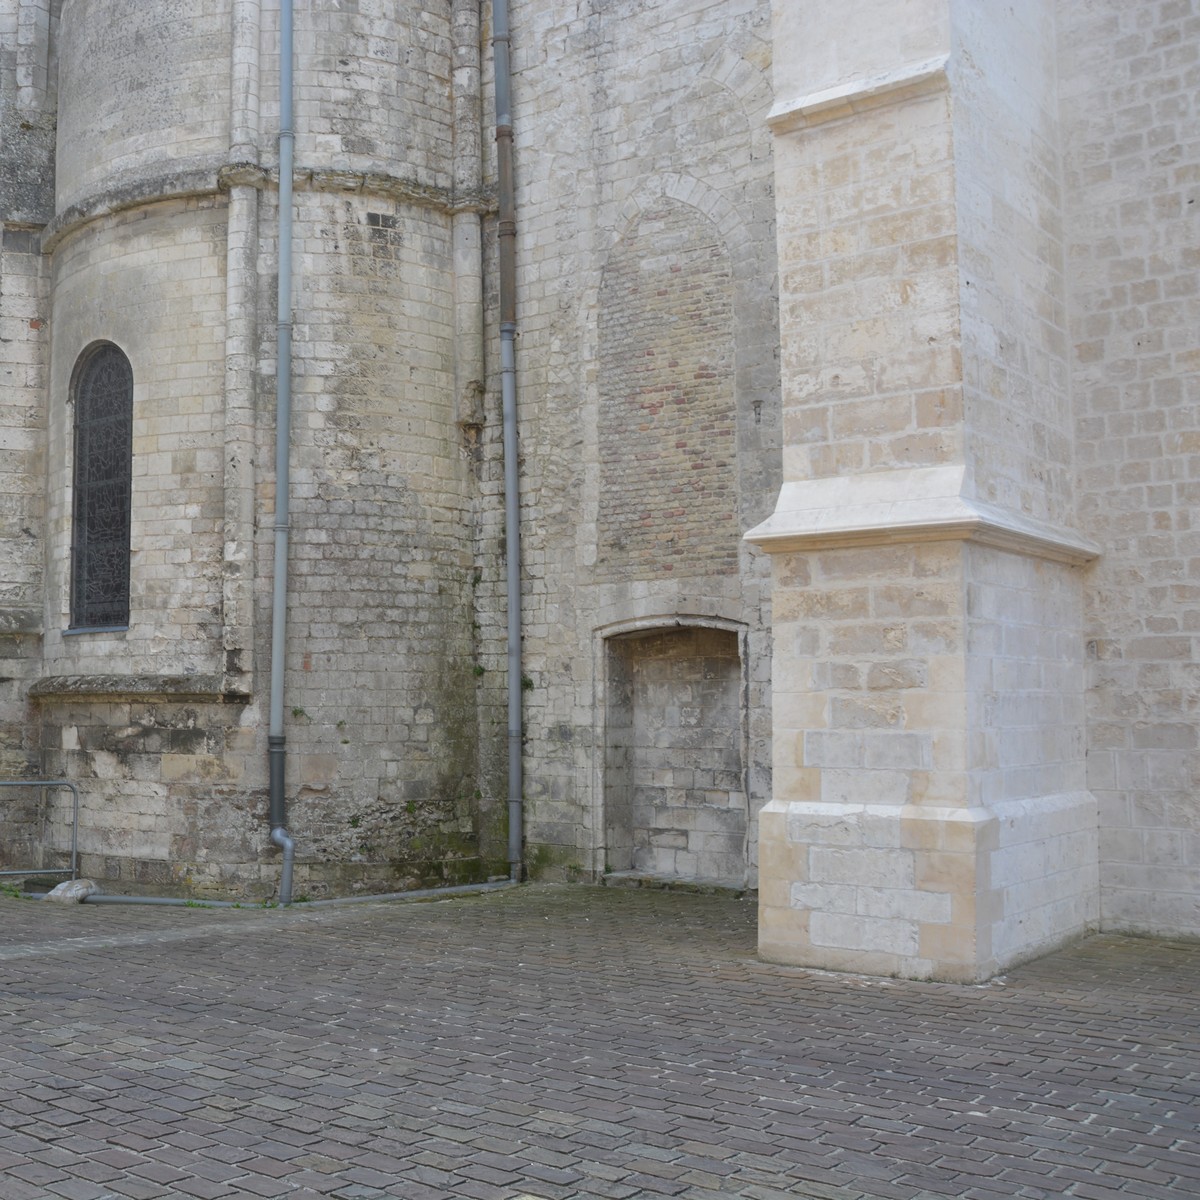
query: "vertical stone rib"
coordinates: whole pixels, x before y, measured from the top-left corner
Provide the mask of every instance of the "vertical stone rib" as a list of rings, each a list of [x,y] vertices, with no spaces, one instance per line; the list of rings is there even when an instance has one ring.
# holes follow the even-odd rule
[[[225,690],[245,694],[253,688],[254,468],[254,372],[257,319],[258,189],[246,186],[233,186],[229,192],[227,236],[225,367],[224,502],[222,609]],[[234,0],[231,71],[230,158],[236,162],[258,162],[260,1]]]
[[[231,71],[230,159],[234,162],[258,162],[259,114],[259,52],[261,25],[261,0],[234,0]]]
[[[17,51],[16,77],[18,106],[24,110],[42,111],[53,107],[53,87],[49,75],[49,52],[51,17],[49,0],[21,0],[18,6]]]
[[[476,211],[458,211],[453,217],[454,293],[455,315],[455,390],[456,418],[460,425],[481,425],[484,375],[481,219]],[[479,190],[481,171],[481,30],[479,0],[454,0],[452,14],[453,60],[452,73],[454,137],[453,181],[456,201]]]

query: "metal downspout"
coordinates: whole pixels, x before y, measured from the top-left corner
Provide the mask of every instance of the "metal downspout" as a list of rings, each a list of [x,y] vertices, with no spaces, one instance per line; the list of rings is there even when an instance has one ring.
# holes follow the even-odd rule
[[[508,676],[508,853],[511,879],[519,882],[522,872],[523,820],[520,510],[518,462],[515,345],[516,332],[515,205],[513,185],[510,40],[507,0],[492,0],[499,218],[498,224],[499,300],[504,466]]]
[[[275,503],[270,694],[268,740],[270,841],[284,851],[278,899],[281,904],[291,903],[295,843],[286,831],[284,699],[288,570],[289,492],[289,462],[291,411],[292,337],[292,198],[294,147],[293,112],[293,0],[281,0],[279,64],[280,117],[279,146],[276,403]]]

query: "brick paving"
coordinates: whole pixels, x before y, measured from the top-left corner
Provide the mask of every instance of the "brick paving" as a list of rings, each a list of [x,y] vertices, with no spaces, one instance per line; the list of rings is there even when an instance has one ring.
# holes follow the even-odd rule
[[[349,1200],[680,1198],[684,1200],[914,1200],[919,1197],[1077,1197],[1083,1200],[1200,1195],[1200,945],[1102,936],[976,987],[882,981],[769,966],[754,959],[754,905],[725,897],[618,889],[530,887],[449,901],[263,911],[56,905],[0,897],[0,1200],[303,1197]]]

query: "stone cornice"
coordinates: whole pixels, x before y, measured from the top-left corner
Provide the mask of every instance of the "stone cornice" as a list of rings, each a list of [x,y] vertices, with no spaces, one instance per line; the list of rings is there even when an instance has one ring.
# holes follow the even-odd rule
[[[773,515],[745,535],[745,540],[770,553],[937,541],[968,541],[1031,556],[1080,566],[1100,556],[1099,547],[1070,530],[965,496],[965,468],[959,464],[784,483]]]
[[[44,254],[52,252],[63,239],[79,229],[99,219],[153,203],[207,197],[217,194],[216,180],[212,171],[207,169],[191,169],[106,189],[83,202],[69,207],[56,214],[43,230],[41,247]]]
[[[160,202],[216,197],[236,186],[250,186],[261,190],[278,187],[278,174],[252,163],[228,163],[217,166],[183,170],[108,188],[55,215],[42,231],[41,246],[43,253],[52,252],[61,241],[75,231],[101,218]],[[497,209],[494,189],[485,186],[467,193],[420,183],[416,180],[380,172],[361,172],[296,168],[295,191],[347,193],[375,196],[452,215],[459,212],[493,213]]]
[[[891,71],[838,84],[832,87],[776,102],[767,117],[768,126],[777,134],[810,127],[857,113],[947,89],[949,85],[947,70],[949,55],[941,55],[921,62],[908,64]]]
[[[497,204],[494,189],[484,187],[464,193],[381,172],[359,172],[344,170],[325,170],[296,168],[294,185],[295,191],[335,192],[384,197],[419,207],[433,208],[446,213],[468,212],[487,213],[496,211]],[[222,191],[237,185],[261,188],[278,187],[278,174],[252,164],[229,164],[218,171],[218,185]]]

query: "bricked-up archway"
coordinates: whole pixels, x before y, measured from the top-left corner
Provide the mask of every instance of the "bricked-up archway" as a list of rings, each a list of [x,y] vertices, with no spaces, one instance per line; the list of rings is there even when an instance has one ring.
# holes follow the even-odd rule
[[[608,639],[604,781],[606,855],[608,870],[664,879],[697,879],[741,887],[745,883],[747,808],[744,781],[742,673],[737,633],[724,628],[674,627],[618,635]]]
[[[642,215],[610,254],[601,288],[599,446],[601,472],[597,568],[602,579],[626,580],[735,574],[738,564],[736,412],[734,403],[733,268],[716,226],[697,210],[664,198]]]

